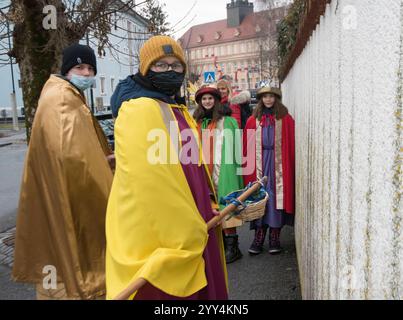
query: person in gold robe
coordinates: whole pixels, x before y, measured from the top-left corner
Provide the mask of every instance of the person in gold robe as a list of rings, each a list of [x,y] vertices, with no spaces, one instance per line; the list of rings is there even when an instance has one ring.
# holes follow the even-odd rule
[[[107,203],[113,177],[107,158],[112,154],[103,131],[87,105],[83,91],[93,84],[97,70],[94,51],[87,46],[75,44],[64,50],[61,75],[51,75],[42,90],[33,124],[31,137],[26,157],[21,188],[17,221],[15,256],[13,275],[15,281],[32,283],[36,285],[38,299],[98,299],[105,296],[105,219]]]

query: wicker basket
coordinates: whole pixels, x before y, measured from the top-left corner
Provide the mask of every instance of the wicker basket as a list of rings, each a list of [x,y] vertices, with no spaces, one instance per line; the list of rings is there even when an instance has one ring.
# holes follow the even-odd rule
[[[265,212],[266,204],[268,200],[269,197],[267,191],[265,197],[265,198],[255,203],[249,204],[246,208],[242,210],[242,206],[240,209],[242,211],[237,215],[233,217],[243,220],[244,222],[248,222],[253,221],[257,219],[259,219],[264,216]]]
[[[262,188],[259,192],[264,192],[264,198],[256,202],[250,203],[245,206],[238,206],[238,214],[230,215],[229,219],[233,217],[241,220],[245,222],[249,222],[261,218],[265,213],[266,204],[269,199],[268,193]],[[238,193],[241,193],[246,190],[237,190],[227,195],[225,198],[231,197],[236,198]],[[227,205],[228,203],[230,201],[227,201]]]

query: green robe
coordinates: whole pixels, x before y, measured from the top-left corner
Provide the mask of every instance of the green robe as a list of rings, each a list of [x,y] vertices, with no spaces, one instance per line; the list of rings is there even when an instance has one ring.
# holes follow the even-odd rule
[[[242,156],[241,137],[237,121],[231,117],[227,116],[223,118],[223,128],[226,132],[223,139],[221,151],[221,162],[218,164],[214,163],[214,167],[220,166],[219,167],[218,190],[216,190],[219,201],[223,197],[232,192],[243,188],[243,183],[241,165],[241,154]],[[207,129],[211,119],[203,119],[201,126],[202,130]],[[220,211],[226,207],[220,204]],[[233,137],[232,141],[228,138],[227,134]],[[228,152],[225,152],[226,148],[228,148]],[[229,143],[234,145],[226,145]],[[236,144],[238,148],[234,148]],[[214,154],[214,159],[216,158]]]

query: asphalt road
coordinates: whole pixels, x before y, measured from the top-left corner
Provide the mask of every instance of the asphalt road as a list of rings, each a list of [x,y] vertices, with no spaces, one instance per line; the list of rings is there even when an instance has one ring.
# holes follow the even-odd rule
[[[296,253],[294,238],[294,229],[290,227],[284,227],[281,236],[281,244],[284,250],[280,255],[270,255],[268,252],[268,240],[266,236],[266,240],[263,253],[256,256],[252,256],[248,254],[247,250],[253,240],[254,231],[249,229],[249,223],[238,229],[240,248],[243,254],[242,258],[228,265],[227,266],[229,281],[230,300],[235,300],[241,299],[250,300],[297,300],[301,299]]]
[[[11,269],[3,265],[0,265],[0,300],[31,300],[36,299],[36,295],[35,290],[33,285],[27,284],[16,283],[11,280]]]
[[[0,144],[6,144],[11,142],[13,144],[0,147],[0,225],[0,232],[4,231],[15,226],[16,211],[18,204],[20,186],[24,161],[27,147],[26,143],[23,139],[25,136],[25,131],[24,133],[8,138],[0,138]]]

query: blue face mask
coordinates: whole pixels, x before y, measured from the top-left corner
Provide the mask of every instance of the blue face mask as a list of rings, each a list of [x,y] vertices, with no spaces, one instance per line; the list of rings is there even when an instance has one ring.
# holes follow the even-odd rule
[[[95,84],[95,77],[88,77],[76,75],[72,75],[70,82],[76,86],[78,88],[83,91],[89,88]]]

